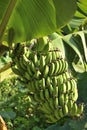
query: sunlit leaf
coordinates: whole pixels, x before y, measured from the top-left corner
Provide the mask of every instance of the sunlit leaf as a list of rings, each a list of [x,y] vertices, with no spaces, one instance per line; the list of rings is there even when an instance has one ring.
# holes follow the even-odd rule
[[[76,1],[74,0],[49,0],[51,1],[47,0],[18,0],[15,8],[13,12],[12,13],[11,17],[8,24],[8,32],[10,28],[14,30],[14,41],[17,42],[23,41],[38,37],[42,37],[42,36],[50,34],[59,28],[65,25],[73,16],[76,10]],[[0,0],[0,5],[2,5],[8,0]],[[0,10],[4,10],[6,9],[2,7],[4,6],[0,6]],[[4,5],[6,7],[8,3]],[[7,35],[6,33],[5,37],[6,39],[6,35]]]

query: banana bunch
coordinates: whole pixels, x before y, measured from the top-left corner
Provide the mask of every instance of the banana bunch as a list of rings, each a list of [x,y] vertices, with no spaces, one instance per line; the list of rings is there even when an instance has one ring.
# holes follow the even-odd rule
[[[58,50],[58,48],[55,49],[50,42],[47,42],[47,44],[45,39],[45,44],[41,45],[38,38],[37,44],[30,50],[28,46],[21,45],[21,44],[16,45],[12,51],[11,58],[12,56],[13,63],[12,68],[13,72],[19,76],[20,77],[20,81],[29,89],[29,92],[31,96],[32,101],[38,104],[39,104],[38,109],[42,111],[44,114],[47,122],[50,123],[54,123],[65,116],[76,116],[78,117],[82,114],[83,110],[83,104],[77,104],[76,102],[78,98],[77,82],[69,71],[68,69],[68,65],[67,61],[63,58],[62,57],[60,50]],[[43,43],[44,39],[41,43]],[[40,49],[41,46],[41,51]],[[16,57],[15,55],[16,53]]]

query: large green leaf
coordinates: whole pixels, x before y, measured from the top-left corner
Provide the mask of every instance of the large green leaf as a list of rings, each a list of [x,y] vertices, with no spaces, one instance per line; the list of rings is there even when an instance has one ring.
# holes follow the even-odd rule
[[[87,0],[77,0],[77,10],[74,16],[74,17],[70,22],[70,26],[73,28],[78,30],[79,28],[79,26],[81,30],[81,27],[80,26],[84,26],[82,25],[87,24],[87,18],[86,20],[87,16]],[[87,29],[87,28],[86,27],[86,29]]]
[[[10,28],[14,30],[14,41],[17,42],[23,41],[38,37],[43,37],[41,36],[47,35],[53,32],[59,28],[65,25],[73,16],[76,10],[76,0],[25,0],[18,0],[16,4],[16,6],[14,10],[11,15],[8,25],[8,31]],[[1,14],[0,15],[1,20],[6,8],[8,3],[7,0],[0,0],[0,10],[2,10]],[[3,8],[3,4],[5,3],[5,5]]]

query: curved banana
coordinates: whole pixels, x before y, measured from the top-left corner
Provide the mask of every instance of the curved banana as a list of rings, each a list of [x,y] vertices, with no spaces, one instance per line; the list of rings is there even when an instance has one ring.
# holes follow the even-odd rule
[[[73,94],[73,101],[76,101],[78,98],[78,90],[76,88]]]
[[[21,71],[14,66],[11,67],[11,68],[13,72],[17,75],[22,76],[23,74]]]
[[[54,106],[54,102],[53,98],[49,98],[48,102],[50,107],[51,107],[51,108],[53,112],[55,107]]]
[[[60,65],[59,67],[59,63],[60,62],[56,61],[54,62],[55,66],[54,74],[57,75],[59,71]]]
[[[34,76],[33,76],[35,79],[39,79],[41,76],[41,72],[38,70],[36,70]]]
[[[64,117],[63,111],[62,108],[59,108],[58,113],[60,118]]]
[[[52,61],[54,62],[56,59],[56,55],[55,51],[52,51]]]
[[[36,65],[34,66],[38,66],[38,59],[37,54],[33,54],[33,63]]]
[[[31,70],[34,74],[36,72],[36,68],[33,62],[31,60],[30,65]]]
[[[34,94],[34,100],[38,103],[42,102],[41,101],[39,96],[35,93]]]
[[[22,69],[26,71],[27,63],[25,66],[23,59],[24,61],[23,57],[20,57],[20,58],[19,62]]]
[[[55,98],[54,99],[54,105],[57,110],[59,104],[58,97],[57,97]]]
[[[22,56],[22,62],[26,67],[30,62],[30,61],[25,55],[24,53]]]
[[[49,100],[50,96],[49,91],[48,89],[45,89],[45,96],[46,100]]]
[[[27,80],[31,80],[32,78],[26,71],[24,75],[24,76]]]
[[[67,91],[66,84],[64,83],[60,85],[59,88],[59,93],[62,94],[66,93]]]
[[[34,82],[35,89],[38,91],[43,87],[39,85],[39,81],[35,79],[33,82]]]
[[[71,110],[73,106],[73,101],[72,100],[68,100],[67,104],[69,112],[70,110],[71,112]]]
[[[64,104],[63,109],[64,116],[66,116],[67,115],[69,111],[68,112],[68,108],[67,104]]]
[[[66,89],[67,93],[73,92],[72,88],[72,84],[71,84],[70,80],[67,80],[66,85]],[[71,92],[71,90],[72,90],[72,91]]]
[[[61,57],[60,52],[58,49],[55,51],[56,55],[56,59],[59,59]]]
[[[52,52],[48,52],[45,60],[46,64],[50,64],[52,61]]]
[[[54,112],[54,115],[57,120],[57,122],[60,118],[59,113],[57,108]]]
[[[46,81],[46,85],[49,86],[51,85],[51,78],[48,76],[47,75]]]
[[[55,75],[52,79],[52,82],[54,86],[57,86],[57,77]]]
[[[78,108],[76,103],[73,103],[73,104],[72,108],[70,112],[71,116],[77,116],[77,110]]]
[[[49,66],[49,75],[53,75],[55,70],[55,64],[52,62]]]
[[[77,113],[79,117],[83,112],[84,108],[83,104],[79,104],[77,109]]]
[[[42,106],[41,104],[41,109],[44,113],[46,110],[47,115],[48,114],[52,113],[52,110],[49,105],[48,102],[44,102]]]
[[[59,101],[59,105],[61,106],[64,106],[65,103],[64,98],[64,94],[62,94],[58,97]]]
[[[67,104],[69,100],[69,97],[67,93],[65,94],[64,95],[64,102]]]
[[[49,66],[47,65],[45,65],[43,73],[43,77],[47,77],[49,72]]]
[[[44,55],[40,55],[40,68],[43,72],[43,69],[46,63],[45,62],[45,56]]]
[[[28,64],[26,70],[27,68],[27,72],[31,77],[32,79],[33,75],[33,72],[32,72],[30,67],[30,63]]]
[[[67,71],[68,69],[68,64],[66,60],[64,60],[64,65],[65,63],[64,67],[65,65],[64,71]]]
[[[43,79],[39,80],[39,87],[44,90],[46,86],[45,78],[41,78]]]
[[[53,89],[53,95],[54,99],[56,96],[57,98],[59,94],[58,93],[59,91],[59,87],[57,86],[56,85]]]
[[[51,83],[48,88],[49,90],[50,95],[53,96],[53,93],[54,89]]]
[[[40,90],[39,94],[40,92],[40,97],[43,102],[45,99],[44,95],[44,91],[43,90]]]

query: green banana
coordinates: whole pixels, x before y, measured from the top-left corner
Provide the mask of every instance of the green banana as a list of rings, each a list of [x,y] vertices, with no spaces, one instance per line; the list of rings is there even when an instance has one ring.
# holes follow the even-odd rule
[[[50,95],[52,96],[53,94],[54,89],[51,83],[48,88],[49,90]]]
[[[55,99],[54,97],[54,104],[55,108],[58,108],[59,103],[58,98],[57,96]]]
[[[55,51],[52,51],[52,60],[53,62],[56,61],[56,55]]]
[[[40,68],[43,72],[43,69],[46,63],[45,62],[45,56],[44,55],[40,55]]]
[[[43,73],[43,77],[47,77],[49,72],[49,66],[47,65],[45,65]]]
[[[68,64],[66,60],[64,60],[64,67],[65,65],[64,71],[67,71],[68,69]]]
[[[53,98],[58,97],[59,87],[57,86],[56,85],[53,89],[53,97],[55,97]]]
[[[55,66],[55,70],[54,71],[55,75],[57,75],[59,71],[59,66],[60,68],[59,63],[60,62],[56,61],[54,62]]]
[[[52,122],[56,123],[57,121],[58,120],[54,117],[55,116],[51,114],[49,117]]]
[[[49,75],[53,75],[54,73],[55,68],[55,64],[52,62],[49,66]]]
[[[62,108],[59,108],[58,113],[60,118],[64,117],[63,111]]]
[[[57,120],[54,115],[51,114],[49,115],[44,116],[47,118],[46,122],[49,123],[56,123],[57,121]]]
[[[62,72],[63,66],[63,64],[61,59],[58,59],[59,66],[59,70],[58,70],[57,74],[61,74],[63,71]]]
[[[54,102],[53,98],[49,98],[48,102],[49,104],[49,108],[50,106],[53,112],[54,110]]]
[[[45,44],[47,44],[47,40],[48,42],[47,37],[44,37],[42,38],[37,39],[37,50],[38,52],[42,52],[44,49]]]
[[[40,92],[40,97],[43,102],[45,99],[44,95],[44,91],[43,90],[40,90],[39,94]]]
[[[52,43],[48,42],[44,47],[44,48],[43,52],[46,53],[48,53],[48,51],[52,50],[53,46],[52,47]]]
[[[59,88],[59,93],[62,94],[66,93],[67,91],[66,84],[64,83],[60,85]]]
[[[50,96],[49,91],[48,89],[45,89],[45,96],[46,100],[49,100]]]
[[[48,64],[52,62],[52,52],[48,52],[45,60],[46,64]]]
[[[64,95],[64,102],[67,104],[69,100],[69,97],[67,93],[65,94]]]
[[[77,90],[77,85],[76,80],[72,78],[71,80],[70,78],[71,87],[71,91],[75,90],[76,88]]]
[[[76,103],[73,103],[73,104],[72,108],[70,112],[71,116],[76,116],[77,114],[77,110],[78,108]]]
[[[68,114],[69,110],[68,112],[68,108],[67,104],[64,104],[63,108],[63,112],[64,116]]]
[[[23,61],[24,60],[23,57],[20,57],[20,58],[19,62],[22,69],[26,71],[27,64],[25,65]]]
[[[35,85],[34,82],[31,81],[30,84],[33,92],[35,93],[36,91],[36,89],[34,85]]]
[[[30,67],[32,72],[35,73],[36,71],[36,70],[35,66],[33,62],[30,62]]]
[[[61,57],[60,52],[58,49],[55,51],[56,55],[56,59],[59,59]]]
[[[76,101],[78,98],[78,90],[76,88],[73,94],[73,101]]]
[[[70,77],[68,72],[64,72],[62,75],[63,81],[64,83],[67,82],[68,78],[70,78]]]
[[[53,112],[52,111],[50,107],[49,106],[48,102],[44,102],[41,106],[40,108],[39,106],[40,110],[41,110],[45,113],[49,114]]]
[[[68,100],[67,104],[69,112],[71,110],[73,105],[73,101],[72,100]]]
[[[13,72],[17,75],[22,76],[23,74],[19,69],[14,66],[11,67],[11,68]]]
[[[67,80],[66,85],[66,89],[67,93],[70,93],[72,88],[72,83],[71,85],[70,80]]]
[[[39,80],[39,87],[43,89],[44,90],[46,86],[45,79],[46,78],[41,78],[43,79]]]
[[[41,76],[41,72],[38,70],[36,70],[34,76],[33,76],[35,79],[39,79]]]
[[[61,57],[60,62],[61,60],[61,66],[60,73],[66,72],[65,71],[65,64],[63,59]]]
[[[38,59],[37,54],[33,54],[33,61],[34,65],[38,66]]]
[[[42,102],[41,101],[40,97],[35,93],[34,94],[34,100],[38,103]]]
[[[58,75],[60,76],[57,76],[57,83],[59,87],[62,83],[63,85],[63,80],[62,75]]]
[[[25,71],[21,66],[20,61],[19,63],[20,59],[16,58],[15,59],[16,65],[19,70],[23,72],[24,71]]]
[[[30,66],[30,62],[27,66],[27,72],[31,77],[32,79],[33,75],[33,71],[32,73]]]
[[[48,76],[47,75],[46,81],[46,85],[49,86],[50,86],[51,82],[51,78]]]
[[[73,92],[72,92],[68,94],[69,100],[73,100],[74,102],[73,97],[74,97]]]
[[[79,104],[77,110],[77,116],[80,116],[83,112],[84,108],[83,104]]]
[[[27,80],[31,80],[32,78],[26,71],[24,75],[24,76]]]
[[[22,62],[26,67],[30,62],[30,61],[25,55],[24,53],[22,56]]]
[[[64,98],[64,94],[62,94],[58,97],[59,101],[59,105],[61,106],[64,106],[65,103]]]
[[[39,81],[35,79],[33,82],[34,82],[34,85],[37,91],[38,91],[43,87],[39,85]]]
[[[57,122],[60,118],[59,113],[57,108],[54,112],[54,115],[57,120]]]
[[[55,75],[52,79],[53,85],[56,86],[57,86],[57,77]]]

